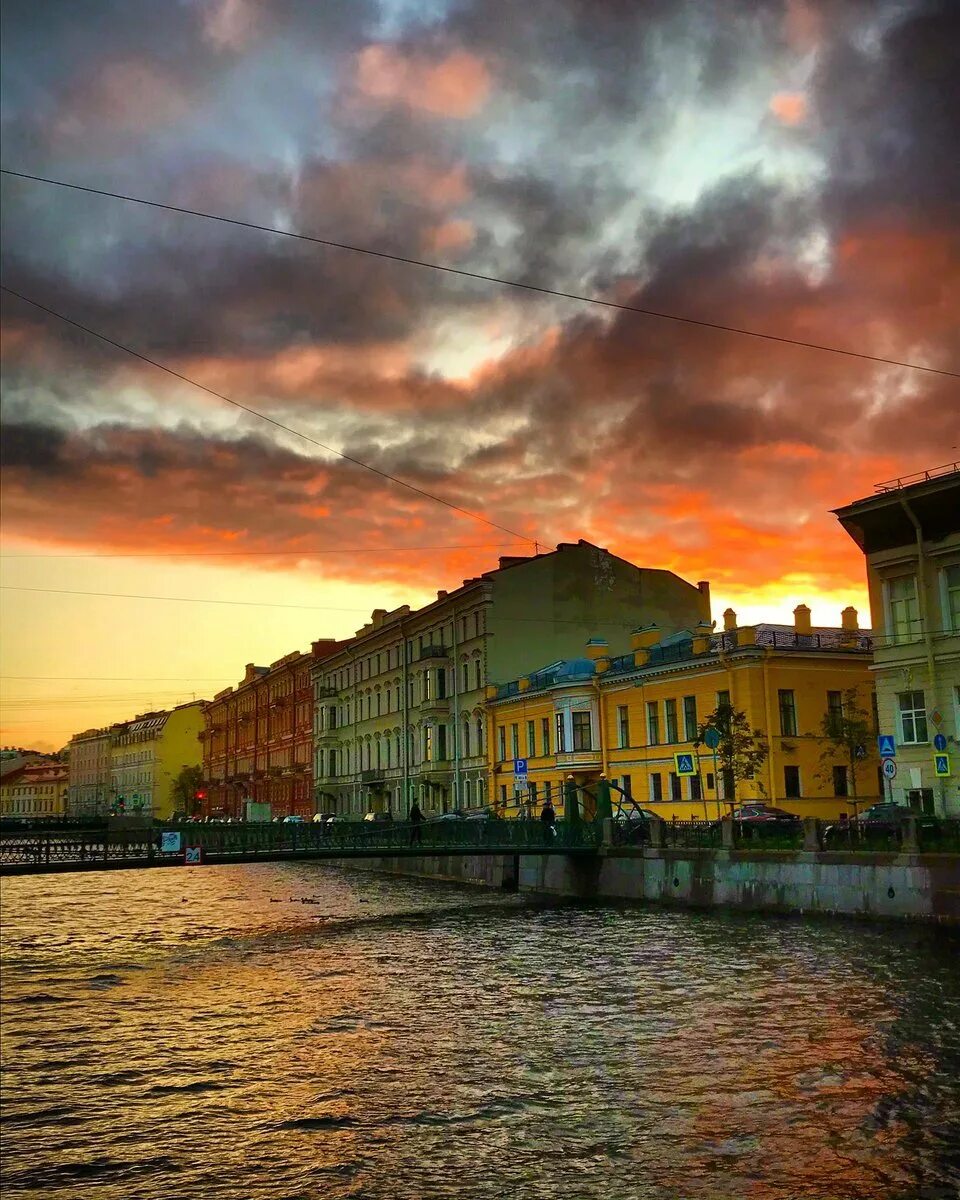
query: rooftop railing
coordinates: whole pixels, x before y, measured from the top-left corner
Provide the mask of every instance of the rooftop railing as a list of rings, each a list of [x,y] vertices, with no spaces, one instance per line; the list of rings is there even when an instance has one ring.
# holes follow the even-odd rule
[[[883,493],[900,490],[915,484],[940,478],[951,474],[960,472],[960,462],[951,462],[937,467],[879,483],[874,485],[876,492]]]

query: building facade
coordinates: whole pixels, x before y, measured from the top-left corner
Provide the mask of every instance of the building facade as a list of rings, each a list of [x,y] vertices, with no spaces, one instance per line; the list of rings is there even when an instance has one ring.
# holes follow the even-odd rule
[[[872,617],[876,638],[874,666],[880,733],[894,737],[896,774],[889,784],[889,794],[896,801],[943,815],[960,816],[960,468],[955,464],[922,475],[878,485],[877,493],[834,511],[843,527],[865,554]],[[943,746],[946,760],[937,761],[938,745]],[[936,770],[946,765],[947,775]]]
[[[0,819],[56,819],[65,817],[68,782],[68,773],[65,764],[55,761],[38,762],[34,760],[18,767],[5,775],[0,782]]]
[[[182,811],[182,803],[175,793],[174,786],[183,768],[200,767],[204,701],[193,701],[170,710],[142,714],[131,721],[112,726],[111,752],[110,809],[129,815],[139,815],[163,820],[171,818],[176,811]]]
[[[426,813],[481,807],[489,802],[487,722],[485,706],[487,680],[526,670],[576,649],[595,630],[623,631],[643,620],[657,621],[668,631],[709,619],[709,588],[705,583],[694,586],[667,571],[639,568],[583,540],[529,558],[503,557],[496,569],[463,583],[455,592],[439,591],[436,601],[420,609],[377,610],[363,629],[314,666],[316,810],[358,816],[371,810],[405,814],[415,799]]]
[[[69,744],[69,755],[67,811],[71,818],[79,820],[103,816],[109,811],[111,801],[112,728],[88,730],[73,736]]]
[[[843,628],[813,628],[806,606],[797,607],[794,628],[762,624],[738,629],[734,612],[726,611],[723,634],[715,634],[708,623],[665,637],[655,625],[636,630],[629,654],[611,655],[604,639],[591,639],[581,657],[557,662],[531,674],[491,688],[488,703],[492,801],[508,816],[539,809],[548,797],[562,815],[564,782],[569,777],[589,789],[604,775],[640,804],[668,818],[717,817],[731,801],[762,800],[801,815],[834,818],[877,799],[879,786],[877,749],[871,736],[853,763],[822,733],[824,717],[836,717],[856,694],[856,707],[872,714],[871,640],[868,631],[858,630],[855,610],[845,610]],[[702,724],[723,704],[745,714],[750,728],[759,730],[768,755],[750,779],[731,780],[706,747],[696,745]],[[527,786],[519,789],[513,767],[516,758],[527,760]],[[690,755],[695,773],[686,777],[678,771],[676,754]]]
[[[310,671],[316,660],[336,647],[333,641],[315,641],[310,653],[294,652],[263,668],[248,663],[242,682],[219,693],[204,707],[203,752],[204,795],[199,810],[203,815],[234,819],[268,819],[293,815],[309,818],[314,812],[313,766],[314,695]]]

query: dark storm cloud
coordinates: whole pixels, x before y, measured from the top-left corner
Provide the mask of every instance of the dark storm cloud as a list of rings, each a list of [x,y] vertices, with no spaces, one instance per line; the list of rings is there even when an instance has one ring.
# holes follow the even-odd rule
[[[3,435],[0,439],[0,466],[5,470],[21,470],[39,477],[70,474],[70,466],[64,459],[62,453],[66,440],[66,435],[61,429],[40,423],[22,422],[4,422]]]

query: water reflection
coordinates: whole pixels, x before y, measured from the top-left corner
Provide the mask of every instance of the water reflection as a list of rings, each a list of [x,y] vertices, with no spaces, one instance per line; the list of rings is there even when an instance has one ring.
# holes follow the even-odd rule
[[[48,1194],[70,1197],[383,1197],[756,1198],[955,1197],[960,1176],[960,996],[955,939],[938,931],[538,902],[490,892],[292,864],[3,881],[3,1054],[5,1073],[4,1198]]]

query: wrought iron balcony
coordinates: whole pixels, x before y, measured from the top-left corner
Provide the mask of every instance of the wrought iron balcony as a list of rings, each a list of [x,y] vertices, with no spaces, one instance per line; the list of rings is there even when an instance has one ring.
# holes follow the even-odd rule
[[[439,643],[424,647],[420,652],[417,660],[421,663],[444,663],[449,661],[450,657],[450,651]]]

